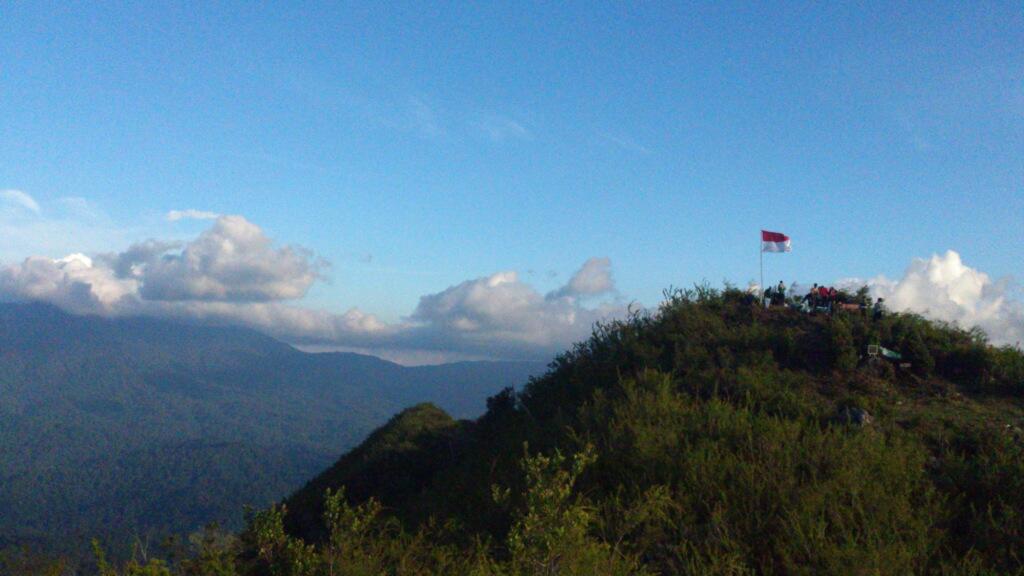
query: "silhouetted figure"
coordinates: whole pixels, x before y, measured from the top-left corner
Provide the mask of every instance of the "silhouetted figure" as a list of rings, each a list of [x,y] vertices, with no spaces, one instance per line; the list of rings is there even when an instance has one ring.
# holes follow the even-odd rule
[[[785,300],[786,288],[783,282],[780,280],[775,290],[775,300],[778,306],[785,306]]]

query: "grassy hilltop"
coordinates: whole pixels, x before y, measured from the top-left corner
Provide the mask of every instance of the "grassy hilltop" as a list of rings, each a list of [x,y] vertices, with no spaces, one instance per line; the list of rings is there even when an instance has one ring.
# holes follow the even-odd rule
[[[764,309],[751,304],[741,291],[700,288],[669,293],[660,310],[598,327],[592,337],[556,358],[546,375],[489,399],[487,414],[474,421],[457,421],[430,404],[405,410],[279,506],[253,515],[246,530],[236,537],[209,531],[178,551],[179,560],[166,569],[160,561],[140,562],[105,573],[266,574],[1001,574],[1024,573],[1024,357],[1019,350],[988,346],[980,334],[901,313],[876,319],[853,312],[811,316],[788,308]],[[902,353],[905,366],[865,357],[871,343]]]

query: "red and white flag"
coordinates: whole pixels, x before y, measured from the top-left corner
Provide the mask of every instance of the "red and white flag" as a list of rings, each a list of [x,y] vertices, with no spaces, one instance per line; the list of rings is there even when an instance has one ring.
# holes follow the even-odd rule
[[[762,230],[762,252],[791,252],[791,242],[789,237],[781,233]]]

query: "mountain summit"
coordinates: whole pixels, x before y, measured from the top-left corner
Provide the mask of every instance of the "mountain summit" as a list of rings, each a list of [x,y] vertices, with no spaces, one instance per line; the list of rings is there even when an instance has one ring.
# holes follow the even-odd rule
[[[1024,568],[1024,357],[1018,349],[987,346],[980,334],[901,313],[879,317],[855,311],[811,315],[788,307],[759,308],[741,291],[701,289],[671,293],[658,312],[598,327],[592,338],[560,356],[546,375],[531,381],[520,393],[508,390],[488,400],[488,413],[474,421],[455,422],[433,407],[418,407],[399,415],[277,508],[284,531],[279,542],[302,539],[325,560],[337,546],[352,545],[351,567],[365,561],[383,571],[401,562],[389,546],[415,557],[424,573],[577,574],[806,574],[1011,573]],[[338,527],[339,493],[350,511],[376,514],[358,538]]]

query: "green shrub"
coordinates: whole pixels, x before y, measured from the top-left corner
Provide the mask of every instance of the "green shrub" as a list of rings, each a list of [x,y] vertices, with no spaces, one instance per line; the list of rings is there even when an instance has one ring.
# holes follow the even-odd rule
[[[858,354],[854,344],[853,335],[848,321],[841,317],[836,317],[830,324],[829,334],[830,338],[831,364],[833,369],[843,372],[850,372],[856,368],[858,361]]]
[[[1007,346],[990,350],[989,359],[991,364],[992,388],[997,392],[1019,396],[1024,396],[1024,354],[1020,349]]]

